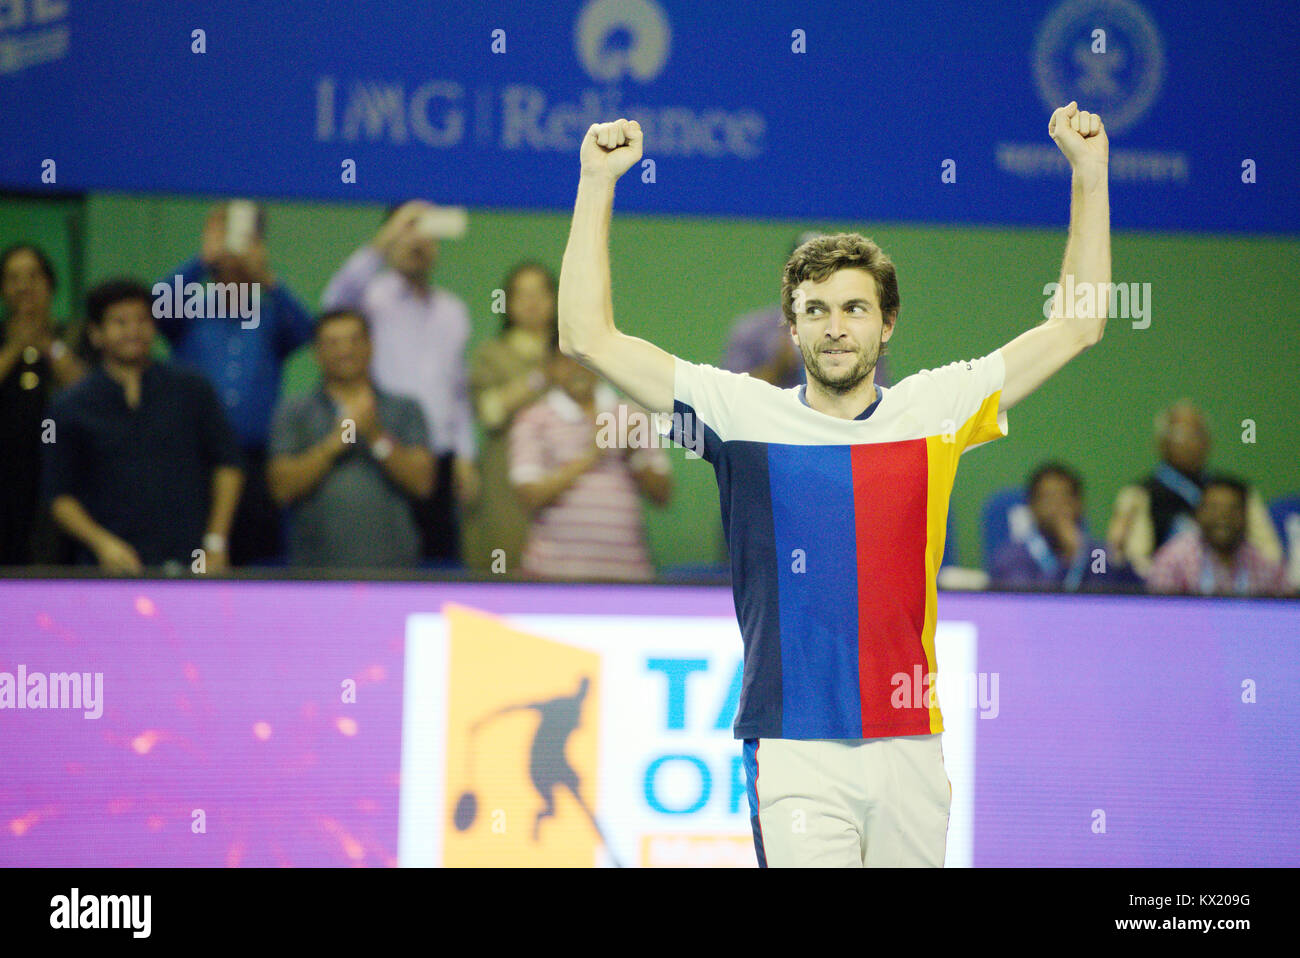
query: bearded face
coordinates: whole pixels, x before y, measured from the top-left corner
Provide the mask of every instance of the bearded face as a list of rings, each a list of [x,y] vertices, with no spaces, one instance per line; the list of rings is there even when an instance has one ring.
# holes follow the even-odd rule
[[[806,343],[801,340],[800,347],[808,377],[814,380],[828,391],[841,394],[851,392],[870,375],[877,363],[883,340],[878,340],[862,346],[852,341],[847,337],[842,337],[838,341]]]
[[[880,309],[876,280],[870,273],[861,269],[850,268],[837,271],[818,283],[810,280],[800,284],[795,296],[795,332],[809,380],[814,381],[828,392],[840,394],[850,393],[872,374],[892,327],[885,325]]]

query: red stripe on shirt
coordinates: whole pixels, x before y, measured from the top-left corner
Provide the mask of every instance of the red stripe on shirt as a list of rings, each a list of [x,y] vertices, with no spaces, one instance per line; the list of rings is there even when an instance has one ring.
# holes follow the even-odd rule
[[[919,439],[888,443],[860,444],[851,447],[858,581],[858,659],[863,735],[885,726],[898,730],[895,734],[921,734],[929,731],[930,717],[926,707],[914,707],[915,698],[908,696],[905,709],[895,709],[890,700],[897,686],[891,679],[900,673],[908,678],[906,688],[913,689],[918,664],[923,678],[928,669],[922,641],[926,596],[925,565],[927,498],[929,475],[926,440]],[[915,693],[923,701],[923,688]]]

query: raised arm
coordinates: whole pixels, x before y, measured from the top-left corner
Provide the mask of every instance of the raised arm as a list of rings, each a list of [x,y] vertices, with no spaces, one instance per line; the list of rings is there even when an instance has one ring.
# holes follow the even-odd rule
[[[1079,353],[1101,339],[1107,318],[1111,275],[1108,186],[1108,138],[1098,115],[1080,111],[1073,102],[1053,112],[1048,131],[1072,165],[1072,186],[1070,225],[1061,276],[1047,321],[1015,338],[1001,349],[1005,367],[1005,380],[998,409],[1007,410],[1022,400]],[[1066,292],[1074,290],[1074,302],[1066,303]],[[1091,298],[1079,298],[1082,290],[1089,290]]]
[[[642,157],[642,134],[638,123],[624,120],[590,126],[580,149],[581,172],[570,235],[562,263],[557,303],[560,349],[593,370],[650,411],[670,413],[673,407],[674,361],[671,355],[648,341],[622,333],[614,326],[608,246],[615,182]]]

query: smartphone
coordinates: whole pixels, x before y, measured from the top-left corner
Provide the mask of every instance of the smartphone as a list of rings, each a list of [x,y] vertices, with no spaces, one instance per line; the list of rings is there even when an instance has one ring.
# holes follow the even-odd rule
[[[468,216],[465,207],[433,207],[422,214],[416,222],[416,229],[421,235],[436,239],[461,239],[467,231]]]
[[[236,200],[229,203],[226,214],[225,237],[225,247],[228,252],[237,255],[243,255],[251,246],[256,233],[257,221],[257,207],[255,203],[245,200]]]

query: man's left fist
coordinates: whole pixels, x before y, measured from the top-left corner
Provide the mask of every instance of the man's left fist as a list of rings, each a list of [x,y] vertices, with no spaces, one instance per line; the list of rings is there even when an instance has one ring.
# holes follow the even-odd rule
[[[1049,133],[1070,163],[1072,168],[1078,170],[1081,166],[1096,165],[1105,166],[1108,161],[1108,138],[1101,120],[1097,114],[1079,110],[1075,101],[1054,111],[1049,122]]]

